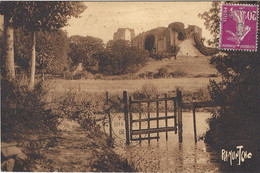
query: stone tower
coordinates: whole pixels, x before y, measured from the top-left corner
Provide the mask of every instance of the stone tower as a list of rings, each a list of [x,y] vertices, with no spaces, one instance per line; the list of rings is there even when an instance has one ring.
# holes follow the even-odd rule
[[[133,29],[125,28],[120,28],[117,30],[118,31],[114,33],[113,40],[126,40],[131,42],[135,36],[134,30]]]

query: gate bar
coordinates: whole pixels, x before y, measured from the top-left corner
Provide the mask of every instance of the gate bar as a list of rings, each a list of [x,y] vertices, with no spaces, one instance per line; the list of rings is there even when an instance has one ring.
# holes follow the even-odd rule
[[[182,142],[183,138],[182,137],[182,130],[183,132],[182,127],[182,92],[179,90],[177,90],[177,94],[178,106],[178,130],[179,138],[179,142]]]
[[[131,133],[133,134],[131,135],[147,134],[152,133],[162,132],[171,131],[175,131],[176,128],[174,127],[169,127],[165,128],[167,127],[163,127],[158,129],[157,128],[143,129],[141,131],[137,130],[133,130]]]
[[[129,133],[129,124],[128,115],[128,111],[127,96],[127,92],[125,91],[123,91],[123,96],[124,110],[125,125],[126,133],[126,144],[128,145],[130,144]]]
[[[165,94],[165,127],[167,128],[168,127],[167,114],[167,94]],[[166,130],[166,141],[168,141],[168,133]]]
[[[160,117],[156,118],[158,117],[150,118],[150,121],[157,120],[162,120],[169,119],[173,119],[176,117],[172,116],[169,116],[165,117]],[[140,119],[135,119],[131,121],[134,122],[141,122],[148,121],[148,119],[144,119],[138,120]]]
[[[155,137],[146,138],[148,137],[140,138],[133,138],[132,141],[137,141],[140,140],[138,141],[142,140],[155,139],[157,139],[161,137],[153,136]]]
[[[132,106],[132,99],[130,95],[129,97],[129,105],[130,119],[130,140],[132,140],[132,132],[131,134],[132,130],[133,123],[132,120],[133,122],[132,111],[133,111]]]
[[[177,111],[176,100],[172,100],[174,101],[174,127],[176,127],[177,127]],[[177,133],[177,128],[176,128],[175,133],[176,135]]]
[[[148,101],[147,105],[148,103],[148,130],[150,130],[150,101]],[[150,132],[148,132],[148,142],[150,145]]]

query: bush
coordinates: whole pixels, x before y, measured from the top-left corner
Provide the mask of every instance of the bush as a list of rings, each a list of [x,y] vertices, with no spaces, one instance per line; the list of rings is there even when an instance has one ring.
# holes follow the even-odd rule
[[[165,78],[169,76],[169,73],[167,68],[160,68],[156,74],[154,74],[154,78]]]
[[[178,70],[170,73],[171,76],[174,77],[188,77],[188,74],[185,72],[179,69]]]
[[[143,66],[144,66],[147,61],[149,57],[149,53],[147,51],[138,49],[138,48],[130,46],[129,42],[128,42],[124,40],[119,40],[115,41],[112,41],[108,42],[106,50],[98,55],[99,74],[100,73],[108,75],[120,75],[129,73],[133,73],[137,71]]]
[[[150,53],[150,57],[153,59],[158,60],[162,60],[166,58],[170,58],[172,56],[168,53],[159,52],[157,54],[155,51],[151,51]]]
[[[151,98],[156,96],[156,93],[158,93],[158,89],[153,83],[149,82],[148,82],[144,84],[143,83],[142,89],[139,91],[134,92],[133,94],[133,98],[136,99],[144,99]]]
[[[214,48],[206,47],[203,42],[200,38],[200,37],[197,32],[196,34],[195,32],[194,37],[195,46],[203,55],[210,56],[211,56],[218,53],[219,51],[218,49]]]
[[[42,96],[46,93],[42,90],[41,84],[37,85],[33,91],[29,91],[26,86],[19,86],[18,83],[2,79],[1,94],[2,94],[1,101],[1,140],[4,142],[16,142],[20,146],[25,147],[26,153],[29,158],[28,162],[30,162],[37,158],[44,156],[41,152],[44,147],[53,146],[56,142],[57,127],[59,123],[59,115],[52,113],[52,109],[45,109],[45,104],[41,100]],[[32,140],[32,138],[35,139],[37,140]]]

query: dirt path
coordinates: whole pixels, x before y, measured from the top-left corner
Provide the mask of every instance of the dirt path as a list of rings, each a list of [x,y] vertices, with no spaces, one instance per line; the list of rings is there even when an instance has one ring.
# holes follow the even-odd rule
[[[40,172],[44,171],[75,172],[110,171],[131,171],[131,170],[126,163],[121,161],[117,155],[108,147],[107,142],[106,136],[100,132],[96,132],[94,134],[82,128],[77,122],[72,120],[64,119],[59,126],[60,131],[61,129],[60,137],[56,146],[49,148],[44,151],[45,158],[44,161],[38,160],[32,171]]]

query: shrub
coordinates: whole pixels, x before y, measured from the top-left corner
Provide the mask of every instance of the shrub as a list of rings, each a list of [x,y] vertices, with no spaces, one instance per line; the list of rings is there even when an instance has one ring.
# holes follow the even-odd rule
[[[186,77],[189,75],[187,73],[179,69],[175,71],[170,73],[171,76],[174,77]]]
[[[17,82],[11,82],[2,78],[1,95],[2,93],[1,102],[1,140],[4,142],[15,142],[19,145],[26,148],[25,152],[29,157],[28,162],[32,161],[36,158],[44,156],[41,152],[43,147],[53,146],[56,142],[57,127],[59,123],[59,115],[52,113],[52,109],[45,109],[46,105],[40,100],[45,93],[43,92],[41,84],[37,85],[33,91],[29,91],[26,86],[19,86]],[[32,141],[32,138],[37,139]]]
[[[157,71],[159,72],[153,76],[156,78],[165,78],[169,76],[169,73],[167,68],[161,68]]]
[[[158,93],[158,89],[153,83],[149,82],[148,82],[144,84],[143,83],[142,89],[139,91],[134,92],[133,95],[134,99],[144,99],[151,98],[156,96],[156,93]]]
[[[158,60],[162,60],[166,58],[170,58],[172,56],[168,53],[159,52],[157,54],[155,51],[151,51],[150,53],[150,57],[153,59]]]

